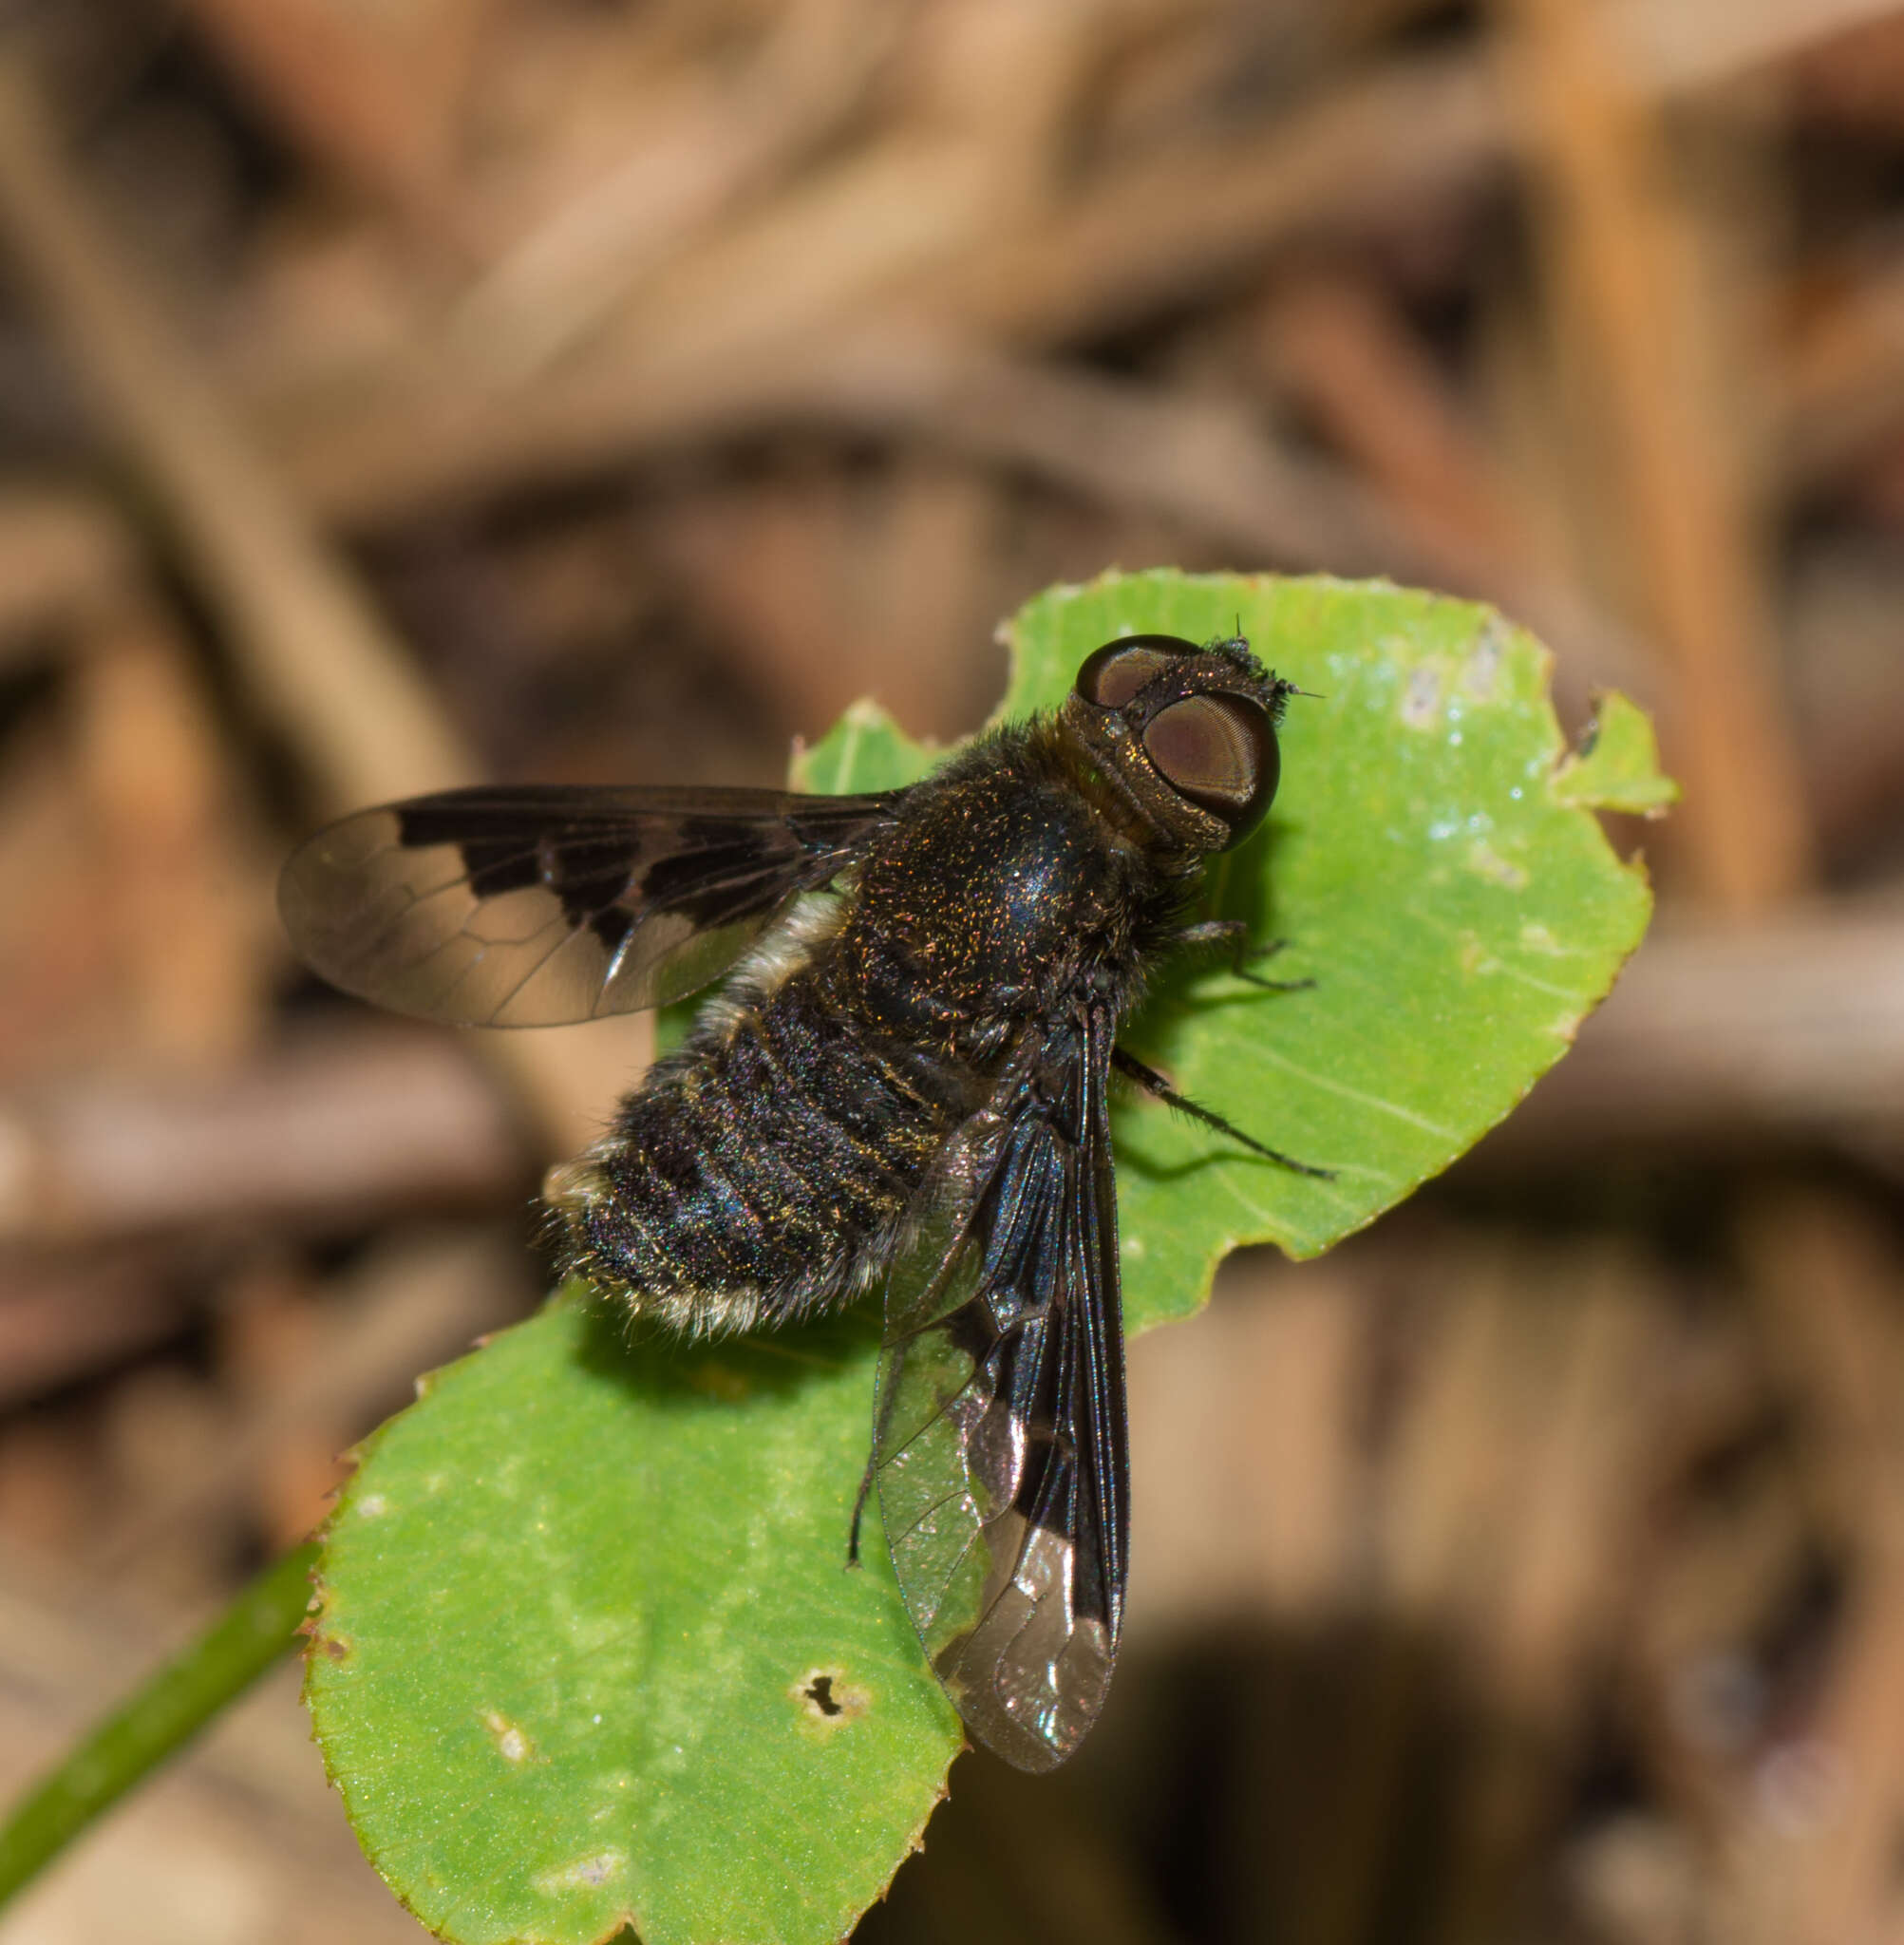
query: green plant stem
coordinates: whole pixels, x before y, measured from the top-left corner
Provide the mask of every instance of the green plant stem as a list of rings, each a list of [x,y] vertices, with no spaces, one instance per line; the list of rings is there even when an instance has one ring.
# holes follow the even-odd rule
[[[297,1629],[307,1611],[316,1547],[312,1542],[285,1555],[266,1568],[194,1644],[157,1672],[127,1703],[104,1719],[17,1803],[0,1829],[0,1907],[123,1794],[188,1742],[294,1644]]]

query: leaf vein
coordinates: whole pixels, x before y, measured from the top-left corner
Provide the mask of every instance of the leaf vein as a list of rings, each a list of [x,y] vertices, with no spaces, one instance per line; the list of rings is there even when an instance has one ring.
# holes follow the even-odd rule
[[[1317,1074],[1266,1046],[1259,1045],[1252,1051],[1275,1067],[1321,1089],[1382,1112],[1441,1139],[1452,1142],[1460,1139],[1456,1131],[1440,1124],[1400,1105]]]

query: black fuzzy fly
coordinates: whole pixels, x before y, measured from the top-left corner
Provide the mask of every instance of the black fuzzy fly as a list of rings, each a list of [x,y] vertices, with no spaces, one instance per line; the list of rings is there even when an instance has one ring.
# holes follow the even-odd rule
[[[1106,1094],[1117,1071],[1285,1165],[1302,1168],[1184,1101],[1115,1041],[1163,960],[1188,944],[1242,946],[1239,925],[1187,922],[1204,862],[1257,827],[1279,781],[1275,728],[1291,687],[1262,669],[1240,637],[1205,645],[1145,633],[1111,641],[1087,658],[1061,709],[988,733],[910,789],[833,799],[748,790],[474,788],[360,812],[310,840],[284,871],[280,909],[303,956],[346,991],[443,1022],[548,1025],[662,1004],[728,975],[685,1042],[622,1104],[610,1132],[544,1190],[562,1266],[634,1314],[691,1336],[777,1327],[884,1288],[885,1324],[871,1465],[897,1581],[933,1667],[974,1735],[1021,1767],[1046,1769],[1070,1754],[1100,1710],[1116,1655],[1128,1562],[1128,1479],[1116,1199]]]

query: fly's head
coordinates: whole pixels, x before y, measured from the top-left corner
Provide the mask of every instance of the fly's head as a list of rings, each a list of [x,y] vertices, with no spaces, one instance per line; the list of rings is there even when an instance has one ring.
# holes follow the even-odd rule
[[[1110,784],[1122,807],[1136,816],[1147,842],[1173,851],[1207,855],[1231,849],[1261,823],[1278,788],[1280,763],[1275,729],[1293,686],[1262,668],[1241,636],[1199,645],[1178,637],[1147,633],[1118,638],[1086,658],[1060,714],[1060,727],[1091,771]]]

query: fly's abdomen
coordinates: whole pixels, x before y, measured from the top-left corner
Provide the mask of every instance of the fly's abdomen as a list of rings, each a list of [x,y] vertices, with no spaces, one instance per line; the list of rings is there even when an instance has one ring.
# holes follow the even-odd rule
[[[877,1272],[886,1243],[954,1119],[951,1086],[916,1056],[884,1045],[860,1023],[822,1005],[812,973],[802,971],[751,1005],[746,999],[698,1028],[686,1048],[621,1107],[612,1132],[575,1163],[556,1172],[548,1191],[565,1267],[671,1329],[694,1334],[774,1326],[857,1293]]]

